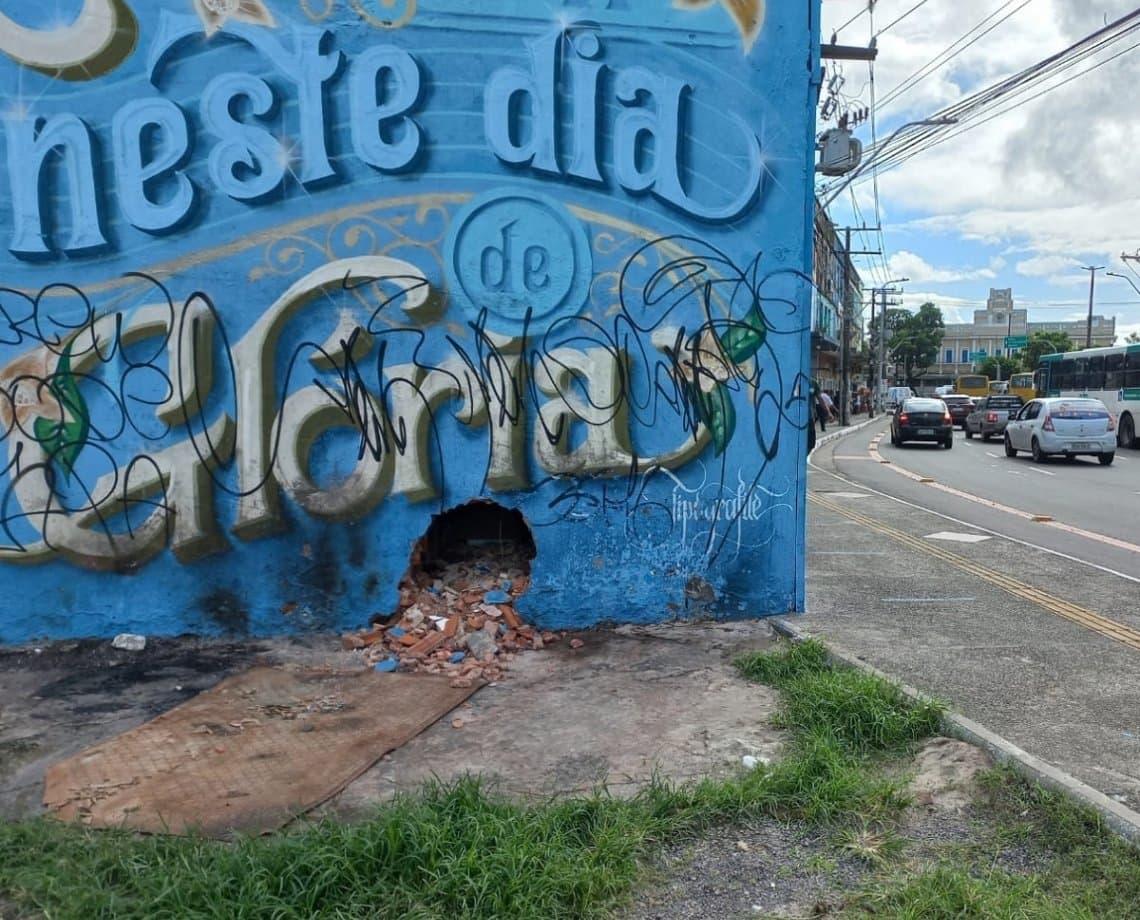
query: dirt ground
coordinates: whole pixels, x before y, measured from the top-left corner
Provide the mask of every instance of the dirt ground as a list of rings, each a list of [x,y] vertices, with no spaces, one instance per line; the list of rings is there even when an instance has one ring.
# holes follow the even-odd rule
[[[433,777],[448,779],[472,773],[487,776],[509,793],[531,796],[586,790],[603,780],[616,792],[636,788],[657,770],[678,780],[739,768],[743,756],[777,757],[781,738],[768,722],[777,700],[773,691],[740,679],[731,662],[738,654],[768,645],[773,639],[767,623],[751,623],[613,629],[580,634],[574,648],[567,636],[541,650],[516,651],[504,678],[480,689],[467,703],[379,762],[325,807],[348,815]],[[237,642],[194,638],[152,639],[138,652],[115,650],[106,639],[0,648],[0,816],[11,818],[40,813],[46,766],[144,722],[232,674],[255,665],[341,671],[372,668],[367,649],[343,650],[340,635],[318,635]]]

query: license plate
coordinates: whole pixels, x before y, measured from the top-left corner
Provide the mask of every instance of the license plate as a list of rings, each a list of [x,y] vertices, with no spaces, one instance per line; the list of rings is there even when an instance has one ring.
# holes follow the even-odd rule
[[[917,433],[921,436],[926,435],[933,435],[935,431],[931,428],[920,428]]]
[[[1072,442],[1069,447],[1074,450],[1086,450],[1091,449],[1092,445],[1087,442]]]

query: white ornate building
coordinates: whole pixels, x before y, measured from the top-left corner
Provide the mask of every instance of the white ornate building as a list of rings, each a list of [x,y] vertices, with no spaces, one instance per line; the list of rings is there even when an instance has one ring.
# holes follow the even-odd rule
[[[1087,320],[1055,322],[1028,322],[1026,309],[1015,308],[1011,288],[990,290],[985,309],[974,311],[973,323],[947,323],[938,363],[930,367],[922,378],[923,391],[941,383],[950,383],[957,375],[974,372],[982,360],[993,355],[1011,356],[1014,350],[1005,348],[1004,341],[1007,336],[1027,336],[1035,332],[1064,332],[1072,339],[1075,348],[1084,348]],[[1115,342],[1115,317],[1092,316],[1092,347],[1107,346]]]

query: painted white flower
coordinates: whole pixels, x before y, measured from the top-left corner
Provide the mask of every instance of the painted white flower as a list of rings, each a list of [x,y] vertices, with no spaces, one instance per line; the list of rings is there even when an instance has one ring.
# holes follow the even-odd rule
[[[765,0],[674,0],[674,6],[680,9],[695,10],[704,9],[719,1],[727,10],[737,23],[743,37],[745,52],[749,51],[761,30],[765,16]]]
[[[264,0],[193,0],[195,9],[205,25],[206,35],[211,36],[231,20],[270,27],[276,27],[276,23],[272,14],[265,4]]]

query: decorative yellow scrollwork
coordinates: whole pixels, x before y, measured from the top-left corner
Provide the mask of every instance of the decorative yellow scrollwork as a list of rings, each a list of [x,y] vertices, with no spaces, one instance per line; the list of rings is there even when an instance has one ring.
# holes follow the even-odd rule
[[[761,31],[765,16],[765,0],[674,0],[674,6],[681,9],[693,10],[704,9],[719,1],[727,9],[737,23],[743,37],[745,52],[749,51]]]
[[[352,6],[364,20],[375,27],[389,29],[399,28],[405,25],[416,15],[417,0],[352,0]]]

